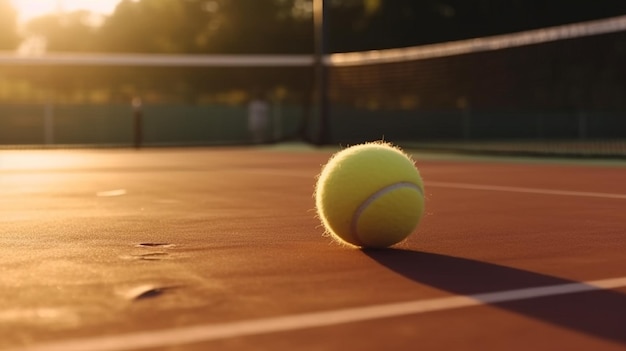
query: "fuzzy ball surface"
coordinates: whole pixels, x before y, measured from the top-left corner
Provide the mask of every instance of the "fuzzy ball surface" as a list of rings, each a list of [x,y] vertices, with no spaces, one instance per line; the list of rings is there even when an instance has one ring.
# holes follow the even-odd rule
[[[315,189],[315,197],[317,213],[327,232],[340,242],[363,248],[385,248],[403,241],[417,228],[424,211],[424,185],[419,172],[410,156],[397,147],[385,142],[372,142],[349,147],[338,152],[330,158],[318,177]]]

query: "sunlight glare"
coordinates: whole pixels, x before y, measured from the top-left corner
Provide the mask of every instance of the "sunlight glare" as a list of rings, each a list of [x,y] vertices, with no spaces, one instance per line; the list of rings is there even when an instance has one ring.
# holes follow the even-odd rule
[[[48,150],[42,151],[19,150],[17,151],[0,151],[0,171],[44,170],[74,167],[87,161],[86,157],[80,153]]]

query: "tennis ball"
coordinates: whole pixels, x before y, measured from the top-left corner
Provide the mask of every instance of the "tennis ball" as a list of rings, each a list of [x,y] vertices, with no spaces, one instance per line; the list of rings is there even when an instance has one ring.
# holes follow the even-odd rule
[[[317,213],[327,231],[338,241],[360,247],[382,248],[391,246],[407,238],[416,228],[422,216],[424,209],[423,181],[412,159],[399,148],[385,142],[375,142],[357,145],[341,150],[330,158],[318,177],[315,189],[315,197]]]

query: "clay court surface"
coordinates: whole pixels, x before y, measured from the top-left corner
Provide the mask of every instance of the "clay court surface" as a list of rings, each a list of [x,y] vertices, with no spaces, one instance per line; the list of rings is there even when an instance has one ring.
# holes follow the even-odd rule
[[[321,166],[335,150],[284,146],[259,148],[52,150],[0,151],[0,349],[5,350],[550,350],[626,350],[626,162],[604,161],[470,157],[412,152],[425,182],[427,212],[415,234],[392,249],[369,251],[340,246],[324,235],[314,212],[313,187]]]

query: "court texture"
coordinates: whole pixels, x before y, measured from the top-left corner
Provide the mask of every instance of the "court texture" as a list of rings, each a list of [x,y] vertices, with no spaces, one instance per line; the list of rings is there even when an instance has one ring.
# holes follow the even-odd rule
[[[626,163],[622,160],[535,158],[465,155],[409,149],[425,182],[426,212],[417,230],[405,241],[389,249],[365,250],[339,245],[326,235],[316,215],[313,189],[321,167],[339,147],[320,148],[291,144],[256,147],[29,150],[0,150],[0,349],[9,351],[246,350],[626,350]]]

